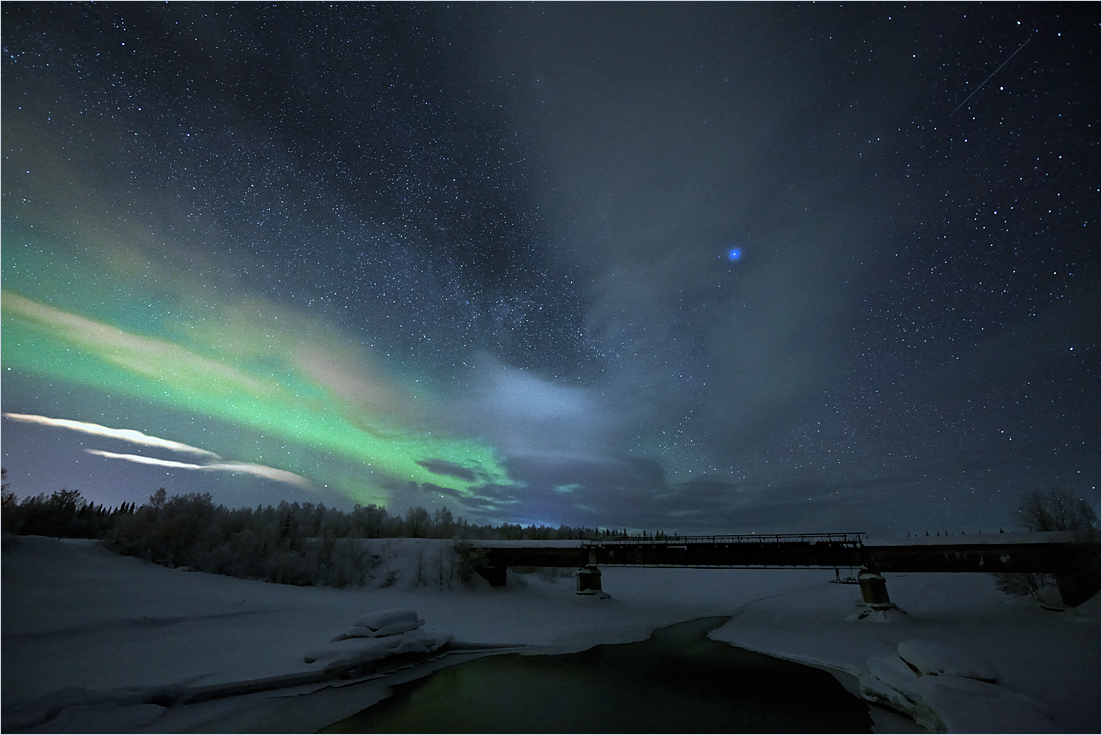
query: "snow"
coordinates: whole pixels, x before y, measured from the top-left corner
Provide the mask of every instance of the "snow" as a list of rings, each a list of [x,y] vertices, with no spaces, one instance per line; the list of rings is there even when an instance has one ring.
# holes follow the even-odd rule
[[[1061,732],[1049,714],[1047,707],[1039,701],[991,682],[965,676],[915,671],[903,657],[903,649],[926,644],[921,641],[905,641],[899,644],[900,655],[869,658],[868,671],[860,680],[861,693],[871,701],[878,701],[906,714],[926,728],[936,732]],[[929,663],[936,661],[927,648],[922,657]],[[938,645],[937,650],[945,652],[955,660],[957,654]],[[939,661],[929,668],[940,670],[945,669]],[[990,673],[990,664],[986,664],[986,673]]]
[[[610,599],[574,595],[574,579],[510,574],[507,588],[491,588],[477,575],[468,588],[452,577],[447,542],[405,539],[372,542],[381,562],[369,587],[342,589],[292,587],[164,568],[110,553],[89,542],[25,537],[6,540],[2,557],[3,729],[8,732],[37,727],[37,731],[311,731],[387,696],[387,686],[502,647],[524,645],[526,654],[581,651],[596,644],[645,640],[654,628],[705,616],[732,616],[728,623],[710,634],[714,639],[832,671],[854,691],[890,704],[933,731],[1099,732],[1099,597],[1071,611],[1055,612],[998,592],[987,574],[884,574],[891,598],[900,607],[853,621],[858,586],[833,584],[833,570],[602,569],[602,584]],[[394,654],[427,657],[354,689],[327,678],[326,669],[385,663]],[[279,682],[283,689],[182,704],[180,692],[212,692],[256,682]],[[431,660],[446,640],[469,652]]]
[[[559,540],[550,539],[546,540],[496,540],[488,541],[483,544],[486,548],[529,548],[533,547],[548,548],[581,548],[585,545],[585,541],[577,539],[567,539]]]
[[[44,733],[65,733],[80,732],[111,733],[122,732],[140,726],[149,725],[164,715],[165,707],[152,704],[121,705],[114,702],[73,707],[61,711],[56,718],[44,724],[27,730],[27,732]],[[94,722],[93,728],[88,726]]]
[[[388,635],[414,629],[423,625],[424,621],[418,617],[416,611],[405,609],[396,609],[378,611],[362,616],[354,622],[354,627],[366,628],[374,632],[376,636]],[[385,633],[381,631],[393,629],[393,633]]]
[[[429,654],[437,651],[452,639],[449,634],[438,634],[432,631],[410,630],[403,632],[376,637],[347,637],[322,647],[311,649],[304,654],[304,662],[308,664],[317,664],[326,671],[356,668],[394,656],[406,654]]]
[[[997,591],[988,574],[884,574],[891,597],[901,610],[886,610],[883,619],[871,615],[858,622],[838,613],[846,607],[854,610],[853,587],[830,585],[759,599],[736,610],[733,618],[709,637],[761,652],[858,676],[865,698],[888,703],[936,732],[1095,732],[1099,730],[1100,649],[1098,597],[1067,613],[1045,610],[1026,598],[1010,598]],[[998,685],[981,683],[981,678],[997,678]]]
[[[998,675],[991,663],[970,657],[967,653],[955,650],[937,642],[921,640],[905,640],[897,646],[898,656],[921,675],[945,675],[963,677],[994,683],[998,681]]]
[[[393,636],[413,631],[425,624],[424,618],[419,618],[415,610],[403,609],[390,610],[377,611],[360,617],[347,631],[332,638],[330,642],[334,642],[356,638],[379,638]]]

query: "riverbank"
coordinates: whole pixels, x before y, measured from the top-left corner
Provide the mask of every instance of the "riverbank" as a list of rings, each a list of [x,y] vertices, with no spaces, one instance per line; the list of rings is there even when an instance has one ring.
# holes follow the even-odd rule
[[[1027,598],[1011,598],[996,590],[992,578],[986,575],[950,574],[885,575],[892,600],[900,609],[856,621],[839,614],[854,593],[844,589],[803,589],[755,600],[736,609],[729,623],[709,635],[714,639],[794,661],[849,673],[870,689],[887,680],[908,700],[899,703],[911,714],[926,715],[928,729],[952,732],[1097,732],[1099,728],[1099,601],[1097,595],[1079,608],[1062,612],[1045,609]],[[908,650],[921,647],[931,650],[947,662],[943,669],[957,666],[963,673],[942,670],[940,677],[913,674]],[[915,680],[872,675],[892,666]],[[965,668],[990,672],[974,675]],[[933,713],[922,713],[923,707],[933,707]],[[991,682],[972,678],[983,675]]]
[[[169,569],[113,555],[88,542],[26,537],[12,539],[3,552],[3,707],[5,715],[55,703],[86,689],[101,693],[166,686],[206,686],[314,671],[303,654],[325,644],[367,612],[392,608],[413,608],[425,621],[424,627],[465,643],[527,645],[531,651],[579,652],[597,644],[644,641],[654,629],[701,617],[734,616],[711,637],[746,648],[863,676],[871,658],[892,656],[901,640],[928,639],[965,648],[990,661],[1001,674],[1000,686],[1037,700],[1050,714],[1054,732],[1099,731],[1099,634],[1097,598],[1075,613],[1055,613],[1000,594],[986,575],[917,575],[888,577],[889,593],[906,613],[883,623],[845,620],[855,611],[856,586],[831,584],[833,572],[806,570],[722,570],[604,569],[603,584],[611,600],[573,595],[573,580],[511,575],[509,587],[494,590],[477,579],[470,588],[415,574],[440,543],[406,541],[389,547],[396,580],[383,589],[298,588]],[[286,715],[304,702],[284,697],[263,693],[181,708],[102,702],[61,712],[70,731],[160,732],[181,731],[302,731],[316,720]],[[311,716],[341,719],[361,707],[368,688],[385,697],[385,686],[462,659],[421,663],[359,689],[354,710],[341,689],[325,684],[292,691],[309,695]],[[965,704],[978,713],[997,707],[998,699],[975,697]]]

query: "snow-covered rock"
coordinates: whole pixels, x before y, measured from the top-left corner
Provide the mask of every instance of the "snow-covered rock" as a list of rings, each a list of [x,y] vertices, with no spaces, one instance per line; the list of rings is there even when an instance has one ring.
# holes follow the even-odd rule
[[[916,693],[919,687],[918,675],[897,657],[875,657],[868,660],[869,671],[858,679],[858,687],[861,694],[866,700],[888,707],[910,718],[923,727],[934,732],[945,732],[940,720],[930,707]]]
[[[308,664],[316,664],[326,671],[355,668],[401,654],[430,654],[436,652],[452,639],[451,635],[438,633],[428,630],[409,630],[402,633],[380,637],[360,638],[348,638],[305,652],[304,661]]]
[[[859,678],[859,690],[867,700],[893,708],[933,732],[1054,732],[1059,730],[1044,705],[1036,700],[997,684],[998,674],[991,663],[936,642],[911,639],[898,643],[896,655],[870,657],[867,663],[867,672]]]
[[[416,611],[407,609],[393,609],[374,612],[359,618],[347,631],[332,638],[330,642],[336,642],[352,638],[376,638],[396,635],[417,629],[424,625],[424,619],[419,618]]]
[[[330,639],[329,645],[309,650],[303,657],[306,664],[318,663],[326,671],[347,668],[355,668],[399,654],[429,654],[438,650],[451,640],[453,636],[420,629],[426,621],[414,610],[403,608],[376,611],[357,618],[349,630]]]

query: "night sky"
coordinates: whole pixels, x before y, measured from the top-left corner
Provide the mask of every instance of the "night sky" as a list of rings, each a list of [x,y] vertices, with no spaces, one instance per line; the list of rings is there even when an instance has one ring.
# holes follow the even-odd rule
[[[443,507],[476,522],[546,523],[689,532],[861,531],[892,534],[1010,529],[1023,490],[1060,486],[1100,502],[1099,4],[588,4],[4,4],[2,10],[2,451],[13,489],[20,497],[67,487],[105,504],[145,500],[153,491],[206,492],[228,506],[298,502]]]

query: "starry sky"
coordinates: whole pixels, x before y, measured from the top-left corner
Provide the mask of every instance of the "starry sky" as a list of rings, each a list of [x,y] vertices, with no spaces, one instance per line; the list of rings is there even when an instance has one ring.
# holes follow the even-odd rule
[[[229,507],[300,501],[450,509],[474,522],[546,523],[689,532],[906,532],[1010,529],[1022,491],[1060,485],[1099,504],[1099,9],[1097,4],[437,4],[5,3],[2,8],[2,457],[17,495],[71,488],[100,503],[140,502],[162,485],[172,493],[206,492]]]

